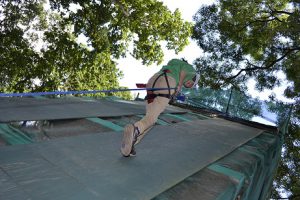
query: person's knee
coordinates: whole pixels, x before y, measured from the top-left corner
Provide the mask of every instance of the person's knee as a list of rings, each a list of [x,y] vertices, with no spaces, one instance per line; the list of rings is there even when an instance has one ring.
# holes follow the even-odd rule
[[[146,129],[155,124],[158,118],[156,117],[150,116],[152,117],[147,117],[140,121],[139,125],[142,126],[142,129]]]

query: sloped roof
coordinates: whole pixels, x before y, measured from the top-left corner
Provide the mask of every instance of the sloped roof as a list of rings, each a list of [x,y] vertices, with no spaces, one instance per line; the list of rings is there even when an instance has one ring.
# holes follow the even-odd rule
[[[118,116],[133,115],[144,114],[145,110],[144,106],[141,102],[121,101],[122,100],[114,101],[101,99],[83,98],[72,97],[66,98],[55,98],[51,99],[45,98],[29,98],[9,97],[11,98],[0,97],[0,107],[1,111],[0,122],[20,121],[25,120],[40,120],[63,119],[69,119],[91,117],[111,117]],[[177,112],[187,112],[182,109],[170,107],[164,113]]]
[[[125,124],[142,117],[144,106],[141,102],[131,102],[100,100],[76,99],[43,99],[21,98],[12,100],[7,98],[0,98],[0,102],[5,101],[7,106],[0,107],[5,115],[1,115],[2,126],[7,125],[10,129],[0,128],[0,136],[5,135],[4,131],[16,133],[16,129],[32,139],[33,143],[0,147],[0,194],[1,199],[131,199],[195,199],[195,195],[202,195],[203,199],[229,199],[244,195],[245,199],[250,199],[254,197],[265,197],[270,184],[271,176],[275,169],[274,165],[269,165],[277,159],[279,139],[274,133],[267,132],[262,128],[256,128],[227,120],[205,116],[186,110],[170,106],[161,116],[157,124],[146,137],[137,147],[137,157],[131,158],[123,158],[119,151],[122,135],[122,128]],[[40,126],[35,129],[24,122],[28,120],[45,120],[52,125],[46,127]],[[36,137],[37,128],[49,138],[45,140]],[[55,137],[56,132],[62,132],[74,137]]]

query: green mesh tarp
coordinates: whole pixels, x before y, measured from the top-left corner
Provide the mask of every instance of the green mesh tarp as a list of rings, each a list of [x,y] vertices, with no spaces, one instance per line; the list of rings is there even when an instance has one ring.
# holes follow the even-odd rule
[[[32,143],[32,139],[23,132],[20,130],[14,127],[7,124],[4,124],[0,123],[0,138],[3,138],[6,142],[7,143],[11,145],[16,144],[25,144]]]
[[[92,99],[74,98],[42,99],[33,98],[7,97],[0,97],[0,122],[4,122],[29,120],[40,120],[63,119],[77,118],[94,117],[110,117],[115,116],[136,115],[145,113],[145,107],[144,103],[127,102],[123,101],[100,100]],[[165,112],[165,113],[174,112],[186,112],[181,109],[169,106]]]
[[[274,174],[277,166],[281,151],[280,139],[279,135],[270,134],[265,132],[243,145],[224,157],[215,162],[211,165],[187,178],[183,181],[171,188],[155,197],[154,200],[181,200],[179,199],[190,200],[198,199],[205,200],[225,200],[223,199],[263,200],[268,199],[268,197]]]
[[[269,125],[275,126],[282,125],[285,120],[288,119],[289,115],[290,105],[273,101],[263,101],[245,94],[244,92],[235,90],[233,89],[215,90],[208,88],[199,88],[194,90],[186,89],[182,92],[184,92],[186,96],[186,101],[182,103],[190,106],[212,110],[217,111],[232,117],[263,123]]]
[[[188,122],[183,122],[172,125],[154,127],[151,131],[137,147],[137,157],[131,158],[125,158],[121,156],[119,151],[122,135],[118,132],[107,132],[99,134],[82,135],[76,137],[62,138],[40,143],[7,147],[0,147],[0,178],[3,182],[0,186],[0,199],[19,199],[22,194],[24,198],[37,199],[128,199],[133,200],[150,199],[179,183],[208,165],[225,156],[250,140],[261,134],[262,130],[219,119],[208,119]]]

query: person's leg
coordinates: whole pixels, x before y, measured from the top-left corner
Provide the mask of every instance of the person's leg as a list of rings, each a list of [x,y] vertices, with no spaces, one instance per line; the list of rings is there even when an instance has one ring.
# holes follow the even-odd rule
[[[160,114],[164,111],[168,104],[170,100],[170,99],[163,97],[159,97],[159,96],[155,98],[152,103],[146,105],[146,114],[141,120],[134,123],[134,126],[137,127],[140,132],[140,133],[135,144],[139,143],[140,141],[145,135],[152,127],[156,122]]]
[[[145,135],[146,132],[154,125],[157,120],[160,113],[164,111],[169,102],[169,99],[164,97],[156,97],[152,103],[146,105],[146,115],[139,121],[133,124],[129,124],[125,126],[123,136],[123,140],[122,144],[121,151],[124,156],[135,155],[135,152],[131,152],[134,145],[138,144]]]
[[[121,151],[124,156],[129,156],[133,147],[133,145],[143,137],[145,131],[150,129],[150,127],[154,125],[157,121],[158,117],[164,110],[169,103],[170,99],[163,97],[158,96],[154,99],[152,103],[148,104],[146,100],[146,113],[144,117],[139,121],[133,124],[129,124],[125,126],[123,136],[123,140],[122,144]],[[154,76],[150,78],[147,84],[147,88],[152,88],[154,82],[155,82],[154,88],[168,88],[166,80],[164,76],[159,77],[156,82],[155,81],[159,74],[155,74]],[[174,88],[176,87],[176,83],[175,79],[167,76],[170,88]],[[154,93],[169,94],[169,90],[161,90],[159,91],[154,91]],[[176,91],[173,89],[171,91],[171,95]]]
[[[155,124],[160,114],[164,111],[168,104],[170,100],[170,99],[163,97],[162,97],[159,96],[155,98],[152,103],[146,105],[146,113],[144,117],[139,121],[133,124],[138,128],[141,133],[143,133],[146,129]]]
[[[148,104],[146,101],[146,115],[139,121],[135,123],[135,125],[140,131],[142,133],[147,129],[156,123],[157,120],[159,115],[164,111],[168,104],[170,100],[170,99],[164,97],[158,96],[154,98],[153,102]],[[168,88],[168,85],[166,81],[165,76],[160,76],[155,83],[154,87],[157,88]],[[174,78],[170,77],[167,76],[170,88],[175,88],[176,86],[176,82]],[[155,76],[151,78],[147,84],[147,88],[151,88],[157,76]],[[154,91],[154,93],[158,94],[169,94],[169,90],[156,90],[158,91]],[[171,95],[175,93],[175,89],[171,89],[170,93]]]

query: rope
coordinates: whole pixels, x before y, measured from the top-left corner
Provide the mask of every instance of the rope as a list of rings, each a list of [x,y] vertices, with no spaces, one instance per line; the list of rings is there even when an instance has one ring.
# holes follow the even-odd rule
[[[34,96],[38,96],[55,95],[60,95],[79,94],[86,94],[105,93],[118,92],[129,91],[133,91],[148,90],[155,91],[160,90],[164,90],[175,89],[177,88],[138,88],[134,89],[121,89],[103,90],[91,90],[73,91],[60,91],[42,92],[37,92],[19,93],[0,93],[0,97],[17,97]]]

